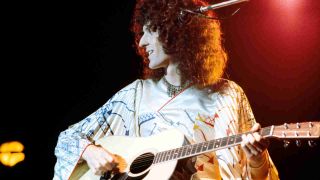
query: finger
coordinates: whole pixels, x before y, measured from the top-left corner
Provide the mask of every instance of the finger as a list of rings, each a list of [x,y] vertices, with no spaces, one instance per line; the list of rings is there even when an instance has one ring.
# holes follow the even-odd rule
[[[96,175],[102,175],[103,173],[102,169],[101,171],[101,166],[99,162],[98,161],[95,165],[94,163],[93,173]]]
[[[259,150],[257,149],[255,145],[256,145],[256,141],[252,134],[248,134],[247,136],[248,142],[246,145],[250,150],[252,154],[257,155]]]
[[[108,161],[102,158],[99,160],[98,170],[104,172],[105,172],[111,169],[109,167],[108,165]]]
[[[106,149],[102,149],[103,151],[103,156],[107,161],[111,163],[114,162],[115,159],[114,158],[112,154],[113,153],[108,152]]]
[[[113,169],[115,166],[113,162],[109,162],[107,158],[104,156],[105,157],[101,157],[100,161],[100,165],[99,170],[103,171],[104,172],[113,170]]]
[[[99,176],[103,175],[103,171],[99,170],[95,170],[97,171],[94,171],[94,174]]]
[[[261,152],[266,148],[265,144],[263,144],[262,136],[258,133],[256,132],[252,134],[253,140],[250,141],[250,142],[257,150],[257,151]],[[251,141],[255,140],[254,141],[254,142]]]
[[[257,132],[260,128],[261,130],[261,125],[259,123],[255,123],[251,129],[252,132]]]
[[[96,170],[94,165],[92,163],[88,162],[87,163],[87,164],[91,170],[95,173]]]
[[[256,132],[252,133],[252,134],[254,137],[258,145],[259,144],[261,145],[259,146],[267,147],[269,144],[269,140],[263,137],[263,135],[262,137],[260,133]]]
[[[99,166],[101,167],[97,170],[100,171],[102,174],[109,171],[112,171],[114,169],[108,164],[104,166]]]
[[[250,150],[247,146],[248,142],[246,135],[242,135],[242,139],[241,146],[247,157],[249,158],[253,155],[252,154]]]

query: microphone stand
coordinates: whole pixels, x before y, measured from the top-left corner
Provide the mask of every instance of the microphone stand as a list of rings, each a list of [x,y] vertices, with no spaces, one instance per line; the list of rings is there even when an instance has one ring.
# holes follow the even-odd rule
[[[228,1],[227,1],[211,5],[207,6],[203,6],[199,8],[200,13],[201,12],[204,12],[210,10],[216,9],[224,7],[231,5],[240,3],[245,2],[250,0],[230,0]]]

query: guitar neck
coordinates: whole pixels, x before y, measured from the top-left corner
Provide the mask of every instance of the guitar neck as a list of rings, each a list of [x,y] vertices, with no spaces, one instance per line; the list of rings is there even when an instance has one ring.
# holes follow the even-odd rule
[[[199,143],[190,145],[186,145],[179,148],[169,150],[160,152],[156,154],[153,163],[154,164],[172,160],[177,160],[186,158],[213,151],[226,148],[235,146],[240,144],[242,140],[242,135],[250,133],[249,131],[245,133],[239,134],[221,138]],[[267,138],[274,138],[287,140],[294,139],[314,139],[319,138],[320,134],[320,124],[319,120],[314,122],[310,122],[294,123],[288,124],[286,123],[282,125],[274,126],[274,125],[262,128],[259,132],[262,137]]]
[[[177,160],[195,156],[201,154],[226,148],[235,146],[240,144],[242,140],[242,138],[241,138],[243,134],[247,134],[249,132],[230,136],[216,139],[204,142],[193,144],[183,146],[179,148],[164,151],[157,153],[153,162],[155,164],[172,160]],[[272,133],[273,126],[268,126],[270,127],[261,128],[260,133],[263,137],[269,137]]]

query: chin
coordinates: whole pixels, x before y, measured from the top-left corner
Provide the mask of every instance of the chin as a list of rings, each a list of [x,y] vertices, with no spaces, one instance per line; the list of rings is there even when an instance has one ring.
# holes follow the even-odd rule
[[[150,69],[155,70],[160,68],[161,67],[157,67],[149,66]]]
[[[165,68],[165,66],[150,66],[149,64],[149,68],[153,70],[160,69],[161,68]]]
[[[162,68],[166,68],[168,65],[168,61],[163,61],[165,62],[159,63],[154,64],[149,62],[149,68],[153,70]]]
[[[161,68],[161,66],[160,65],[156,65],[149,63],[149,68],[154,70],[157,69]]]

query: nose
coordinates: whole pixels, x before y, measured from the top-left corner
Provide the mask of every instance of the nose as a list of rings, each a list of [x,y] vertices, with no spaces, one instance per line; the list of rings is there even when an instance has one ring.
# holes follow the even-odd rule
[[[146,37],[146,36],[144,33],[139,42],[139,46],[142,47],[143,47],[147,46],[148,42],[147,44]]]

